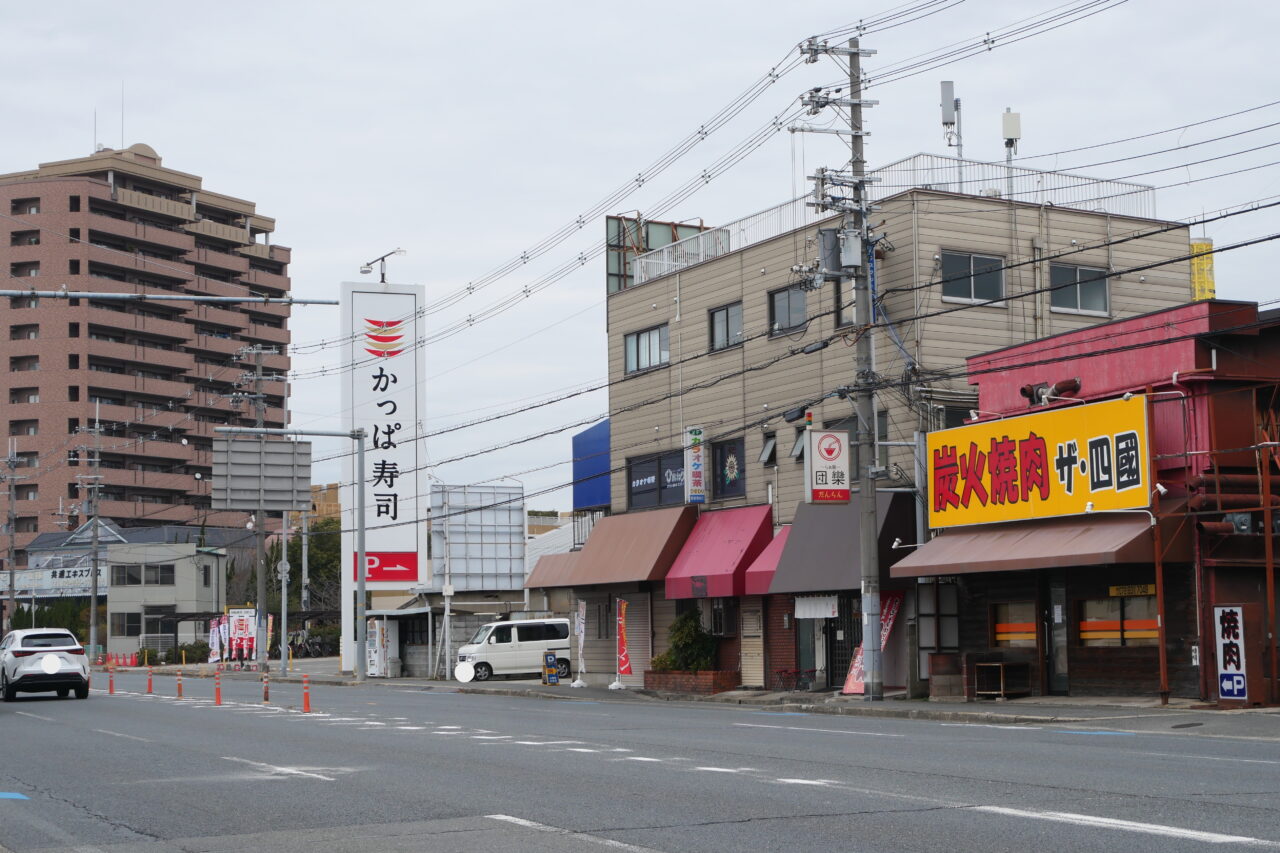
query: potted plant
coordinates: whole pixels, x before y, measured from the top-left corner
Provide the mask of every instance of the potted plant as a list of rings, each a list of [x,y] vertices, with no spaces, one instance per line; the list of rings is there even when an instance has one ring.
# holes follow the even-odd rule
[[[644,685],[646,689],[665,692],[711,694],[731,689],[741,684],[741,673],[736,670],[718,670],[714,669],[716,641],[702,626],[699,611],[692,608],[677,618],[671,627],[668,651],[651,659],[651,669],[644,671]]]

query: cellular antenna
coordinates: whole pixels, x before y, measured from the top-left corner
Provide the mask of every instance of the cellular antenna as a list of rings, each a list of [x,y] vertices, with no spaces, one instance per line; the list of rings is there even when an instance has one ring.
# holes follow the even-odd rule
[[[1012,200],[1013,194],[1013,167],[1012,163],[1013,157],[1017,150],[1017,144],[1021,137],[1020,113],[1015,113],[1008,106],[1002,116],[1002,131],[1006,153],[1007,180],[1006,178],[1007,197]]]
[[[948,146],[956,148],[958,158],[962,161],[963,157],[962,124],[961,119],[961,100],[955,96],[954,81],[941,81],[941,118],[944,131],[944,137]],[[958,165],[959,184],[958,191],[963,192],[963,162]]]

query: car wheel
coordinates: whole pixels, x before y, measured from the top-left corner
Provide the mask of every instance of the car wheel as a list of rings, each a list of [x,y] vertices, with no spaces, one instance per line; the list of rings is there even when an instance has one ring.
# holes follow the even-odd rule
[[[86,699],[89,694],[89,688],[88,684],[75,687],[75,695],[76,699]]]
[[[16,691],[9,683],[7,674],[0,670],[0,694],[5,702],[15,701],[16,696]]]
[[[558,677],[561,681],[568,680],[572,675],[570,661],[566,659],[557,659],[557,673]]]
[[[56,691],[58,698],[63,699],[67,698],[70,693],[70,688],[60,688]]]
[[[483,662],[475,664],[474,675],[476,681],[486,681],[490,679],[493,674],[491,666],[486,663]]]

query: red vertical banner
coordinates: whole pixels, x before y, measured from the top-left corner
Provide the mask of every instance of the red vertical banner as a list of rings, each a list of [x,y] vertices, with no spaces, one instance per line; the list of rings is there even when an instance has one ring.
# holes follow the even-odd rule
[[[880,647],[883,652],[893,628],[904,597],[903,591],[889,591],[881,594],[881,628]],[[858,645],[841,693],[846,695],[853,694],[861,694],[865,692],[865,673],[863,656],[864,650],[863,644]]]
[[[622,599],[617,599],[617,654],[618,658],[617,669],[617,675],[632,675],[631,663],[627,646],[626,627],[626,613],[628,602]]]

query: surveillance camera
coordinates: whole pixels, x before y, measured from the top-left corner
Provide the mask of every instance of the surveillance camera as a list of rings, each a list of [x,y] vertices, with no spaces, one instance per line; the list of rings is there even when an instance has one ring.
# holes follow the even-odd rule
[[[935,254],[933,258],[934,262],[940,262],[941,260],[941,256],[937,254]]]
[[[372,273],[372,269],[371,265],[361,265],[360,272],[362,274],[368,274]]]
[[[1155,485],[1155,489],[1162,497],[1168,494],[1168,490],[1162,483],[1158,483]]]
[[[1072,246],[1076,246],[1078,245],[1078,241],[1074,239],[1073,238],[1070,242]]]
[[[895,549],[899,548],[902,542],[901,537],[896,537],[893,542],[891,547]]]
[[[1134,396],[1132,392],[1126,391],[1122,396],[1122,400],[1128,401]]]

